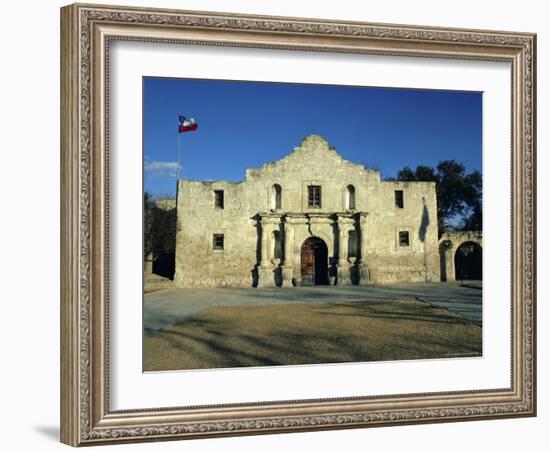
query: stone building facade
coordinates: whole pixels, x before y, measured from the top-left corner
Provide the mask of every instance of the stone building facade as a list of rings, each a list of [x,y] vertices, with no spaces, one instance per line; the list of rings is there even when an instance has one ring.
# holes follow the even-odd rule
[[[420,282],[440,280],[440,262],[438,246],[437,213],[435,182],[381,181],[379,172],[345,160],[320,136],[310,135],[288,155],[277,162],[265,164],[260,168],[246,170],[245,180],[240,182],[178,180],[175,284],[181,287],[241,287],[248,286],[267,287],[276,286],[287,287],[318,284],[345,285],[409,281]]]

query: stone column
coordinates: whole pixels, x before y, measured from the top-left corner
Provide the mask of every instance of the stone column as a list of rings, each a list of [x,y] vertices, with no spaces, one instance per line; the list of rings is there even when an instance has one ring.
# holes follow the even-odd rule
[[[287,213],[285,219],[285,231],[287,226],[291,233],[291,237],[285,245],[285,266],[288,265],[292,266],[290,277],[295,279],[296,285],[300,286],[302,281],[301,276],[301,247],[303,243],[303,240],[309,237],[309,221],[306,214],[302,213]],[[288,250],[287,244],[291,248]]]
[[[359,272],[359,285],[365,285],[369,284],[369,271],[366,258],[367,254],[367,213],[359,213],[360,235],[359,237],[360,241],[359,249],[360,253],[360,258],[358,266]]]
[[[456,248],[453,244],[451,248],[446,249],[445,253],[446,275],[446,282],[452,282],[456,281],[455,274],[455,264],[454,257],[457,246]]]
[[[294,226],[290,223],[288,217],[284,223],[284,263],[282,267],[282,287],[292,287],[293,269],[293,262],[294,256],[293,252],[294,244]]]
[[[454,256],[456,247],[450,239],[449,240],[445,234],[439,244],[438,248],[439,252],[440,274],[441,279],[447,282],[451,282],[455,281],[455,273]]]
[[[271,236],[275,228],[271,220],[266,216],[261,216],[261,252],[260,265],[258,271],[258,287],[275,287],[275,280],[273,271],[274,269],[272,262],[270,260]]]
[[[338,216],[339,242],[337,284],[340,285],[351,285],[350,268],[350,264],[348,260],[348,246],[349,232],[353,227],[353,218],[342,216]]]

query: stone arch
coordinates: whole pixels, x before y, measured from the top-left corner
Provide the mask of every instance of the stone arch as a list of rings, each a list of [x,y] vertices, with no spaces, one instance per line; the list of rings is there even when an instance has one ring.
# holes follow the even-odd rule
[[[324,242],[328,249],[328,253],[329,257],[333,256],[335,252],[334,247],[334,237],[330,236],[324,232],[319,230],[315,230],[315,232],[308,237],[310,237],[319,238],[324,241]]]
[[[480,254],[480,258],[482,258],[483,244],[482,233],[479,231],[459,231],[455,232],[448,232],[443,234],[439,241],[440,264],[441,270],[441,281],[456,281],[456,253],[463,244],[470,243],[478,246]]]
[[[324,240],[316,236],[310,236],[302,243],[300,251],[300,263],[301,285],[324,285],[329,284],[329,252],[327,244]]]
[[[455,261],[455,279],[460,280],[478,280],[482,279],[482,250],[480,245],[476,242],[470,241],[466,241],[459,245],[456,250],[454,255]]]

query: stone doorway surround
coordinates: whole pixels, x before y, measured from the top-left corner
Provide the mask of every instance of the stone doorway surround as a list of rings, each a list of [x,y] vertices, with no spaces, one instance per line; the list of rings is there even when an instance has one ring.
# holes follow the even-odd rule
[[[318,237],[312,236],[305,240],[301,247],[301,285],[324,285],[328,284],[328,249],[325,242]]]
[[[258,239],[259,259],[257,263],[258,271],[258,287],[274,287],[278,285],[285,287],[301,285],[301,251],[302,245],[309,237],[316,237],[322,239],[327,246],[328,254],[328,267],[329,285],[352,285],[352,279],[350,273],[353,268],[359,275],[358,284],[368,284],[368,269],[366,261],[366,242],[367,237],[366,222],[367,212],[337,212],[323,213],[319,212],[299,213],[268,212],[256,214],[255,218],[258,223]],[[351,230],[358,231],[357,257],[348,258],[348,237]],[[275,234],[276,230],[282,241],[282,258],[275,258]],[[277,273],[281,273],[282,282],[276,283]]]

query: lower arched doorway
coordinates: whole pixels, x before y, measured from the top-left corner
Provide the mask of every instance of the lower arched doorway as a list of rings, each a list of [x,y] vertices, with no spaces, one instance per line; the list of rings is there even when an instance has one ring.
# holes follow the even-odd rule
[[[482,249],[480,245],[474,242],[470,242],[465,242],[458,247],[455,254],[455,280],[482,280]]]
[[[321,239],[317,237],[310,237],[303,242],[301,249],[301,285],[324,285],[328,284],[328,249],[326,243]]]

